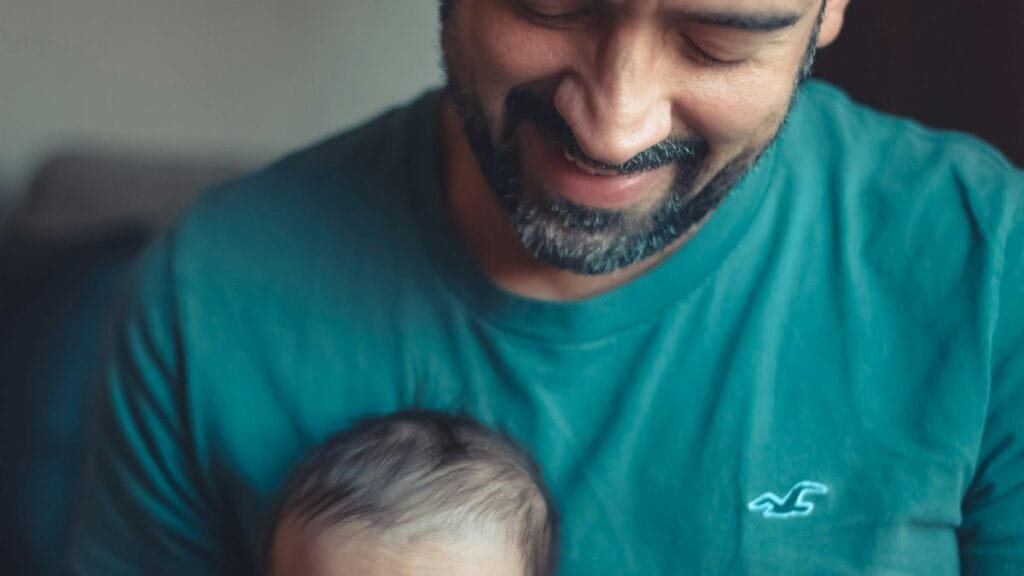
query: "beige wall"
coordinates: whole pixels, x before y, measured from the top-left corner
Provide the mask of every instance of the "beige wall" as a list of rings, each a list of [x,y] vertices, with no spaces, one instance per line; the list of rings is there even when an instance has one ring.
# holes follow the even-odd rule
[[[9,201],[22,189],[33,168],[49,154],[71,145],[99,144],[194,156],[230,154],[259,161],[333,132],[391,104],[397,103],[440,81],[435,0],[2,0],[0,11],[0,201]]]

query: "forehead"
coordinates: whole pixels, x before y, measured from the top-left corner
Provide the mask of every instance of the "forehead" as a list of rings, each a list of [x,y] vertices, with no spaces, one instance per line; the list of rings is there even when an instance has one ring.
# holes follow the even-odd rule
[[[398,542],[379,531],[362,527],[336,527],[320,533],[315,533],[291,526],[282,526],[276,533],[273,558],[274,576],[477,576],[482,573],[497,576],[523,576],[525,571],[517,551],[506,543],[504,538],[489,538],[464,535],[441,536]]]
[[[739,10],[751,12],[803,9],[818,5],[821,0],[574,0],[577,2],[625,7],[642,7],[658,9],[675,9],[709,11],[722,10]],[[541,2],[569,2],[573,0],[534,0]]]
[[[709,14],[738,14],[756,16],[789,15],[802,15],[819,7],[824,0],[482,0],[488,4],[496,1],[525,3],[556,8],[561,6],[576,7],[583,5],[598,5],[635,13],[682,14],[704,15]]]

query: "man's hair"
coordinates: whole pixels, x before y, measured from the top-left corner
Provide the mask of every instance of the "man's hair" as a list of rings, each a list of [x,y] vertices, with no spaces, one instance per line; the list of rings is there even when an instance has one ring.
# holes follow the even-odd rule
[[[555,508],[535,462],[509,436],[491,430],[469,417],[425,410],[409,410],[361,420],[348,430],[330,438],[297,468],[288,484],[275,526],[285,520],[320,531],[354,522],[383,534],[413,537],[424,536],[461,536],[482,531],[503,537],[519,551],[527,576],[554,576],[557,565],[557,520]]]
[[[453,10],[454,6],[454,0],[440,0],[439,12],[440,14],[440,21],[444,23],[448,22]]]

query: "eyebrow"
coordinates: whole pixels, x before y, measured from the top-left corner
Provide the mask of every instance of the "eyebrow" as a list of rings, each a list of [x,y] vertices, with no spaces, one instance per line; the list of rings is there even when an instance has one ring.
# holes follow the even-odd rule
[[[776,31],[791,27],[801,20],[803,14],[792,13],[762,14],[747,14],[724,12],[695,12],[684,10],[672,10],[667,16],[672,19],[688,21],[701,24],[731,28],[744,31],[765,32]]]

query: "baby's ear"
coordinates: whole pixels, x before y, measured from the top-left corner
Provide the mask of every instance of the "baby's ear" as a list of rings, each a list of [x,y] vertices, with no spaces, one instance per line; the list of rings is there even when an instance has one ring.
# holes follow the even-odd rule
[[[817,42],[817,46],[820,48],[830,45],[837,39],[841,31],[843,24],[846,10],[850,0],[826,0],[827,3]]]

